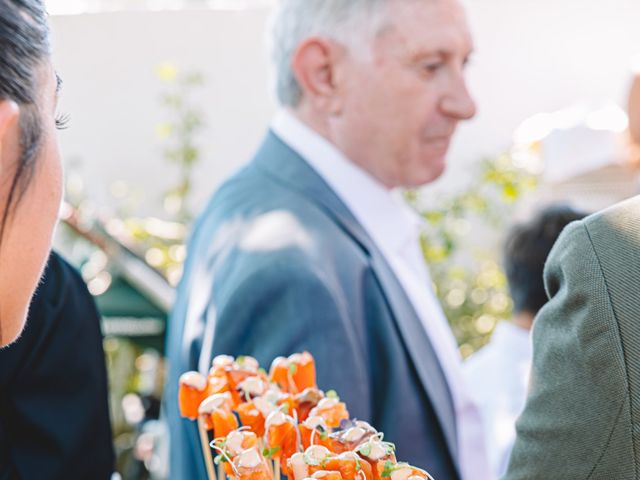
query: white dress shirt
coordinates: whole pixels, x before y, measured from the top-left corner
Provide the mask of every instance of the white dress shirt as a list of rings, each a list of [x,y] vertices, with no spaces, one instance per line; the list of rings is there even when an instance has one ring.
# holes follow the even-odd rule
[[[271,126],[273,132],[304,159],[330,186],[351,212],[379,248],[406,292],[423,325],[440,361],[453,398],[456,415],[460,469],[463,480],[486,480],[491,478],[484,442],[484,434],[478,409],[467,394],[461,371],[461,360],[455,339],[432,288],[432,282],[419,245],[421,218],[403,202],[398,192],[390,191],[369,174],[350,161],[333,145],[284,109],[277,114]]]
[[[515,422],[524,408],[531,365],[532,347],[530,332],[523,328],[507,322],[502,322],[497,326],[489,343],[483,348],[467,359],[463,367],[468,386],[481,411],[486,437],[486,443],[492,468],[496,476],[502,476],[506,471],[510,454],[516,437]]]

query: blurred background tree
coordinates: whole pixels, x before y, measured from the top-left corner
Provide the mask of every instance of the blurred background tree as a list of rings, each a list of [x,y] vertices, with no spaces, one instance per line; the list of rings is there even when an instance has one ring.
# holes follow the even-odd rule
[[[166,163],[177,168],[176,182],[164,192],[162,203],[165,214],[164,218],[146,217],[142,218],[121,211],[112,224],[127,244],[142,254],[149,265],[162,273],[173,287],[178,284],[182,271],[182,264],[186,256],[186,239],[188,226],[193,218],[190,200],[194,171],[201,159],[201,153],[197,141],[197,136],[205,126],[204,115],[195,98],[199,89],[205,84],[205,78],[201,73],[192,71],[182,72],[171,63],[163,63],[156,68],[156,74],[166,87],[160,96],[160,102],[165,111],[166,119],[156,125],[156,135],[163,144],[162,154]]]
[[[425,221],[422,239],[422,249],[430,270],[435,290],[460,346],[461,353],[465,358],[484,345],[498,322],[511,316],[512,306],[500,258],[502,235],[508,227],[519,202],[536,187],[537,178],[526,170],[515,165],[510,154],[506,153],[494,158],[482,160],[468,187],[459,193],[448,195],[430,195],[416,191],[407,192],[406,199],[421,214]]]
[[[151,475],[162,478],[167,465],[157,452],[157,439],[165,435],[158,420],[164,382],[164,345],[165,327],[174,289],[180,278],[185,257],[188,227],[193,218],[190,199],[194,172],[202,158],[197,136],[204,128],[204,114],[198,107],[197,93],[206,81],[199,72],[182,72],[169,62],[156,67],[157,77],[165,87],[158,99],[164,111],[162,121],[155,126],[155,133],[160,142],[163,164],[159,169],[171,182],[161,198],[162,212],[159,216],[141,215],[139,205],[143,194],[137,187],[118,180],[110,187],[114,206],[105,213],[88,197],[78,161],[71,162],[71,170],[67,177],[66,197],[57,242],[58,247],[80,270],[96,300],[103,319],[104,346],[109,376],[111,412],[118,471],[126,478],[145,479]]]

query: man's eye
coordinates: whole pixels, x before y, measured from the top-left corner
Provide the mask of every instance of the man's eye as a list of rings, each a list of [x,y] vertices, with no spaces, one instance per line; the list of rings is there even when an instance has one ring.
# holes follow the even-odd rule
[[[60,114],[56,116],[55,121],[56,128],[59,130],[63,130],[69,127],[70,118],[68,114]]]
[[[439,70],[444,66],[444,62],[437,62],[433,63],[428,63],[423,65],[423,68],[426,73],[433,74],[437,72]]]

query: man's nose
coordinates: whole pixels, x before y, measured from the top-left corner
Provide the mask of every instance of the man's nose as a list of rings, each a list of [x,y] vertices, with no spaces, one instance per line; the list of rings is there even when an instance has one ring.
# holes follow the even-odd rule
[[[458,75],[452,82],[449,90],[443,99],[441,105],[444,114],[460,120],[464,120],[473,118],[477,110],[475,102],[470,94],[465,80],[463,75]]]

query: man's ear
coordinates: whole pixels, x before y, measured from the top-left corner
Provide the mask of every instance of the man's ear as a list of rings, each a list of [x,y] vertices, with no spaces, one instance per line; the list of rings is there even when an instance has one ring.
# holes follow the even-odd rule
[[[19,106],[13,101],[6,99],[1,99],[0,102],[0,167],[3,166],[4,161],[4,157],[6,153],[8,141],[10,136],[14,130],[14,128],[18,121],[20,112]]]
[[[317,109],[329,113],[338,113],[341,105],[337,80],[337,65],[340,59],[341,47],[333,41],[320,37],[310,37],[302,42],[295,51],[292,60],[292,69],[305,98]]]

